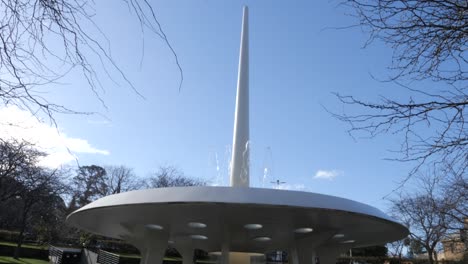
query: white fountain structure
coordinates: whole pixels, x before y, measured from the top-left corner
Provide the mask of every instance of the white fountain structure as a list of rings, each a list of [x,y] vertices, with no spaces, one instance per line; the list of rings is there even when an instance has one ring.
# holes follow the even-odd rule
[[[291,264],[315,264],[318,258],[320,264],[333,264],[340,253],[347,251],[351,248],[382,244],[404,238],[408,233],[407,228],[395,221],[379,210],[365,204],[342,198],[314,193],[282,190],[253,188],[249,187],[249,74],[248,31],[248,9],[244,6],[241,40],[233,141],[232,168],[230,177],[231,187],[179,187],[139,190],[107,196],[85,206],[69,215],[67,219],[68,223],[83,230],[105,236],[124,240],[138,248],[141,254],[141,264],[161,264],[166,250],[169,244],[178,250],[182,257],[183,264],[193,264],[194,249],[200,249],[218,255],[221,264],[249,264],[253,258],[274,251],[287,251]]]

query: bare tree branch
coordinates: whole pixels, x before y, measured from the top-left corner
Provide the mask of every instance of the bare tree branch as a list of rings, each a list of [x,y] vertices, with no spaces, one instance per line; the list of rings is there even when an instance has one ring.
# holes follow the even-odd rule
[[[130,191],[133,190],[137,190],[146,187],[146,183],[135,174],[132,169],[122,165],[120,166],[108,166],[104,167],[106,171],[107,177],[106,182],[107,180],[107,195]]]
[[[206,182],[202,180],[185,176],[180,170],[175,167],[171,166],[161,166],[149,179],[149,184],[148,182],[149,187],[156,188],[169,187],[192,186],[202,186],[206,185]]]
[[[104,72],[107,78],[116,83],[123,83],[131,88],[136,94],[143,97],[114,60],[111,54],[109,41],[94,20],[94,2],[86,0],[0,0],[0,7],[1,12],[0,19],[0,100],[3,105],[15,105],[34,114],[44,114],[54,122],[53,113],[77,114],[91,114],[87,112],[80,112],[50,101],[40,93],[40,87],[56,83],[72,71],[79,70],[87,82],[90,89],[105,107],[101,94],[104,88],[101,81],[103,77],[99,72]],[[158,37],[164,41],[174,56],[180,73],[179,90],[183,80],[183,73],[175,51],[171,45],[156,16],[153,7],[145,0],[121,0],[121,3],[127,4],[140,23],[141,29],[147,28]],[[55,44],[52,48],[51,43]]]
[[[468,47],[468,2],[464,0],[446,0],[430,1],[408,0],[347,0],[344,4],[351,7],[359,21],[359,25],[370,34],[366,46],[375,40],[381,40],[393,48],[393,62],[390,68],[396,72],[391,79],[397,79],[406,76],[418,79],[430,79],[452,83],[463,82],[467,80],[467,67],[466,51]]]
[[[349,7],[358,20],[358,24],[370,34],[365,46],[376,40],[382,41],[393,49],[393,59],[388,80],[407,90],[412,95],[405,101],[383,97],[379,102],[370,102],[347,95],[335,94],[339,101],[347,107],[342,113],[332,113],[336,118],[349,124],[349,133],[353,136],[375,137],[382,134],[398,135],[402,137],[401,144],[395,151],[401,152],[401,156],[390,159],[406,162],[414,162],[414,167],[401,183],[399,188],[424,165],[428,164],[453,167],[458,171],[465,171],[468,163],[468,132],[465,118],[468,104],[467,83],[467,62],[466,53],[468,46],[468,0],[446,0],[430,1],[408,0],[348,0],[340,3]],[[424,79],[425,88],[415,89],[409,86]],[[430,81],[434,87],[426,86]]]
[[[454,173],[447,175],[447,170],[441,170],[438,168],[433,168],[435,169],[424,174],[419,174],[416,178],[417,182],[416,189],[404,192],[402,192],[398,198],[392,200],[392,215],[399,219],[409,227],[411,239],[426,249],[430,263],[437,262],[437,249],[442,246],[442,242],[454,234],[459,234],[460,230],[464,228],[465,220],[467,216],[468,193],[467,190],[468,182],[464,174]]]

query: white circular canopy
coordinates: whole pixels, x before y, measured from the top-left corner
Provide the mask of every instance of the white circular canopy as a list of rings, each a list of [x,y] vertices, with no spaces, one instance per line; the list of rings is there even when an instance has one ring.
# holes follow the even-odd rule
[[[316,238],[321,240],[320,245],[334,247],[346,244],[353,247],[381,244],[403,238],[408,234],[407,228],[393,220],[376,208],[350,200],[332,196],[305,192],[251,188],[215,187],[173,187],[133,191],[104,197],[80,209],[69,215],[67,221],[77,227],[95,233],[110,237],[123,239],[130,238],[137,233],[144,233],[150,229],[154,232],[163,232],[175,246],[191,244],[194,248],[198,248],[211,252],[220,251],[223,244],[227,242],[231,251],[264,253],[273,250],[287,250],[293,241],[304,239],[312,241]]]

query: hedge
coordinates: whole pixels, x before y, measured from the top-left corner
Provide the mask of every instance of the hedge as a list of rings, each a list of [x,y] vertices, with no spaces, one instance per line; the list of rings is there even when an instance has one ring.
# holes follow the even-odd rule
[[[23,248],[22,246],[21,250],[20,255],[23,258],[33,258],[37,259],[48,260],[48,250],[41,249],[27,248]],[[1,245],[0,246],[0,255],[5,256],[14,256],[14,253],[16,248],[15,246]]]
[[[16,242],[17,241],[19,236],[19,232],[15,231],[4,230],[0,230],[0,241]]]

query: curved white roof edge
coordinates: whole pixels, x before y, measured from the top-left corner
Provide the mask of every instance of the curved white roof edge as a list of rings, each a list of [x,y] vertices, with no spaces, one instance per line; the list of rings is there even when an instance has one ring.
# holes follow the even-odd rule
[[[362,214],[379,218],[392,222],[399,223],[375,207],[351,200],[334,196],[308,192],[257,188],[238,188],[228,187],[199,186],[195,187],[174,187],[150,189],[132,191],[118,194],[110,195],[97,200],[75,211],[67,217],[86,211],[106,207],[115,207],[139,204],[160,204],[183,203],[208,203],[243,204],[276,206],[297,207],[344,211],[353,213]]]

